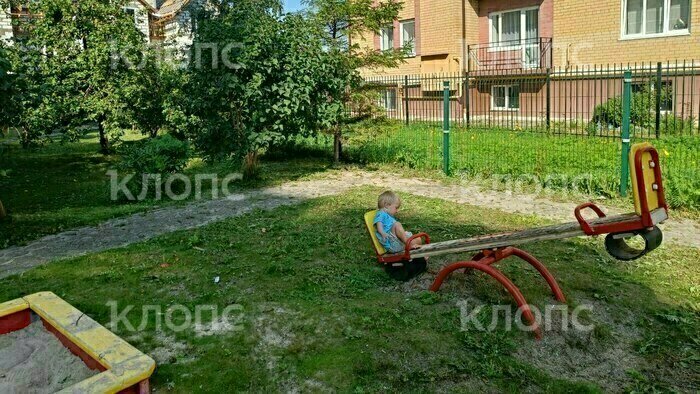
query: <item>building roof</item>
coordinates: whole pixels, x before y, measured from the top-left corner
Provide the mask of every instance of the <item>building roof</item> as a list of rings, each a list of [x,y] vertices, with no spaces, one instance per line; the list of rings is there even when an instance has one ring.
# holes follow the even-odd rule
[[[140,4],[146,8],[150,14],[157,18],[171,17],[182,11],[184,7],[190,3],[190,0],[167,0],[163,1],[159,8],[154,7],[151,3],[146,0],[137,0]],[[161,2],[159,1],[153,4],[157,4]]]
[[[148,10],[148,12],[154,12],[155,10],[147,1],[143,0],[138,0],[137,2],[142,5],[142,6]]]
[[[191,0],[166,0],[156,12],[156,17],[166,17],[177,13],[181,11]]]

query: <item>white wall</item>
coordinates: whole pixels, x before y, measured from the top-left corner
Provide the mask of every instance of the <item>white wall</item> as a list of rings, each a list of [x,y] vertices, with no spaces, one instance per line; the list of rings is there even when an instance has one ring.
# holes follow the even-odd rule
[[[0,39],[9,42],[13,36],[13,32],[11,23],[11,19],[9,15],[10,10],[9,8],[5,10],[0,10]]]
[[[135,10],[135,20],[134,22],[138,30],[144,35],[146,42],[150,42],[150,37],[149,18],[148,9],[139,2],[137,1],[133,1],[128,4],[127,8],[131,8]]]
[[[187,53],[193,42],[193,36],[192,15],[193,11],[202,6],[205,1],[199,0],[193,0],[178,14],[176,18],[165,26],[165,44],[176,50],[184,55]]]

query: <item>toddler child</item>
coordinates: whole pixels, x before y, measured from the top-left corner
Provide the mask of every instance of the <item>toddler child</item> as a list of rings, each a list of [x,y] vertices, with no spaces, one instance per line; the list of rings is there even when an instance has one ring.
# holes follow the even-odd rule
[[[405,251],[405,245],[409,238],[413,236],[412,232],[405,231],[402,225],[394,217],[398,211],[401,205],[401,200],[393,191],[386,191],[379,196],[378,203],[378,210],[373,221],[376,231],[376,235],[388,253],[400,253]],[[422,245],[422,239],[416,239],[411,241],[411,249],[414,249]]]

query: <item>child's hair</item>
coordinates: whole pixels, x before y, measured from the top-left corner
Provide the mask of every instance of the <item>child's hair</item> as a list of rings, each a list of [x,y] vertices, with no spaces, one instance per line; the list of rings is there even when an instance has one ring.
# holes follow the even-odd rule
[[[382,209],[386,207],[395,203],[399,203],[400,205],[400,199],[398,195],[391,191],[385,191],[379,196],[378,201],[378,209]]]

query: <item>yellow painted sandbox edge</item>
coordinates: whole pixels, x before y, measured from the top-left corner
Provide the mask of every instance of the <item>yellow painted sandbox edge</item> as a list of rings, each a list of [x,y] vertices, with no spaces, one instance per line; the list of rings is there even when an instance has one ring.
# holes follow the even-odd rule
[[[24,300],[20,298],[21,299],[17,299],[2,303],[0,303],[0,317],[11,315],[11,314],[25,310],[30,308],[29,303]]]
[[[0,317],[3,311],[17,311],[29,308],[99,363],[103,365],[108,370],[76,384],[61,391],[61,393],[90,392],[115,393],[132,386],[150,377],[155,369],[155,361],[117,336],[113,333],[51,292],[40,292],[12,301],[0,305]]]

